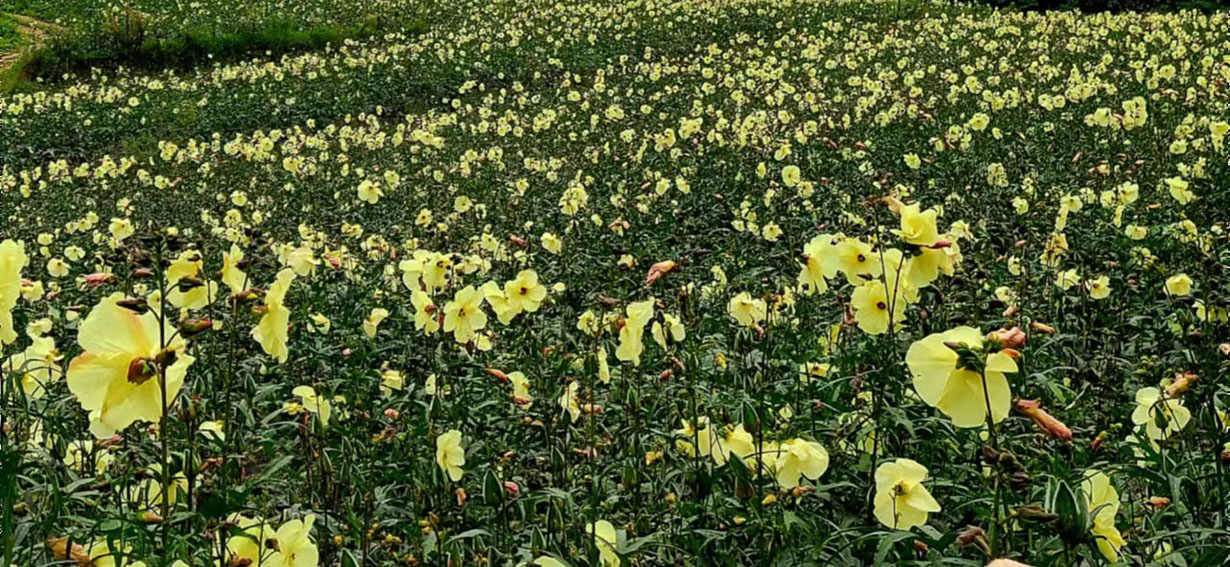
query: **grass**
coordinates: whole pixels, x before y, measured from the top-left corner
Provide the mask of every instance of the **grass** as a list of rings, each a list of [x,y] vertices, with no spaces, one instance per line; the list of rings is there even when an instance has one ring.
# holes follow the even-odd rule
[[[97,69],[107,70],[121,67],[150,70],[167,69],[182,69],[258,56],[272,57],[339,46],[346,40],[370,38],[389,27],[372,17],[361,25],[323,25],[303,27],[289,21],[272,21],[254,29],[231,32],[211,32],[191,29],[175,33],[169,37],[127,41],[113,37],[105,40],[73,34],[56,38],[23,58],[4,75],[0,75],[0,92],[16,90],[35,81],[45,84],[63,81],[65,77],[85,75]],[[412,21],[396,27],[411,32],[420,31],[425,26],[419,21]]]
[[[13,48],[20,44],[21,39],[16,22],[0,13],[0,51],[5,51]]]

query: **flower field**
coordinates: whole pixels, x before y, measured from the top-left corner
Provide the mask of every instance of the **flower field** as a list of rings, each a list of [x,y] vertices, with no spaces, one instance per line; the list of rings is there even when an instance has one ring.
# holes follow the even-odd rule
[[[424,4],[422,30],[392,31],[307,52],[219,61],[190,71],[105,69],[0,94],[0,565],[125,567],[516,566],[1128,565],[1214,567],[1230,563],[1230,14],[1005,12],[939,3],[855,3],[815,0],[464,0]],[[303,19],[315,23],[355,17],[345,2],[303,3]],[[296,9],[246,0],[251,11]]]

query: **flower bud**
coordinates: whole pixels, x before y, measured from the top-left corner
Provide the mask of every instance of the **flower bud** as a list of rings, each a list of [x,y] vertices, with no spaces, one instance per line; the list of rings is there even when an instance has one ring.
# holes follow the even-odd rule
[[[1041,408],[1038,400],[1018,400],[1015,405],[1016,409],[1028,417],[1047,435],[1069,443],[1073,437],[1071,430],[1063,423]]]
[[[1026,344],[1026,335],[1017,325],[1009,329],[1002,329],[992,332],[992,337],[996,340],[1005,348],[1018,349],[1022,347]]]
[[[1050,522],[1058,519],[1058,515],[1047,511],[1042,506],[1036,505],[1025,505],[1014,510],[1014,515],[1022,519],[1043,522]]]
[[[127,297],[116,302],[116,305],[142,315],[147,312],[149,308],[147,302],[142,298],[135,298]]]
[[[1175,398],[1189,391],[1197,379],[1197,375],[1191,372],[1186,372],[1182,374],[1176,374],[1174,380],[1166,389],[1166,396],[1169,398]]]
[[[1047,335],[1055,333],[1055,329],[1045,324],[1036,321],[1030,322],[1030,329],[1034,332]]]
[[[959,547],[966,547],[975,546],[986,554],[990,555],[990,548],[985,531],[981,527],[969,525],[958,534],[956,541]]]
[[[494,368],[486,368],[485,372],[499,380],[502,383],[508,383],[510,380],[506,374],[502,371],[498,369]]]
[[[90,287],[95,287],[114,282],[115,278],[114,274],[102,272],[94,273],[85,276],[84,281],[85,284]]]
[[[212,328],[213,322],[209,319],[197,319],[186,319],[181,322],[180,327],[181,334],[186,337],[191,337],[201,333]]]
[[[1148,505],[1155,510],[1160,510],[1170,505],[1171,501],[1169,498],[1161,496],[1153,496],[1148,499]]]
[[[651,266],[648,272],[645,283],[646,286],[650,286],[663,276],[672,271],[677,267],[677,263],[672,260],[666,260],[655,263]]]

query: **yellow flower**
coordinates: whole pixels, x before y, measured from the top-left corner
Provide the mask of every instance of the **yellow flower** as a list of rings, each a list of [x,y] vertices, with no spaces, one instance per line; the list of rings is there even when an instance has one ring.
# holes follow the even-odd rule
[[[927,468],[910,459],[900,458],[894,461],[881,464],[875,471],[876,493],[874,500],[874,516],[885,526],[893,529],[908,530],[925,524],[929,513],[938,512],[942,509],[923,484],[927,476]]]
[[[900,207],[900,236],[907,243],[920,246],[931,246],[939,240],[939,236],[937,224],[938,211],[936,209],[920,210],[920,204],[916,203]]]
[[[569,413],[571,422],[575,423],[579,418],[581,414],[581,409],[578,396],[580,383],[577,381],[573,381],[566,386],[563,393],[558,401],[558,405]]]
[[[795,187],[801,179],[801,171],[799,167],[795,165],[788,165],[783,168],[781,172],[783,183],[786,187],[791,188]]]
[[[1183,406],[1182,400],[1175,398],[1167,397],[1163,398],[1162,392],[1157,388],[1153,387],[1140,388],[1136,393],[1135,398],[1137,405],[1131,417],[1134,424],[1146,426],[1146,433],[1149,439],[1155,442],[1164,440],[1181,431],[1191,420],[1190,410]]]
[[[668,338],[675,343],[681,343],[686,337],[686,330],[684,325],[680,319],[670,314],[663,313],[663,323],[654,322],[651,329],[652,334],[656,342],[665,350],[668,345]]]
[[[311,531],[315,516],[309,514],[302,520],[294,520],[286,522],[279,527],[275,535],[276,542],[275,551],[264,561],[257,564],[261,567],[318,567],[318,550],[311,538]]]
[[[241,532],[227,539],[226,548],[230,555],[230,565],[236,565],[245,564],[257,567],[261,565],[261,556],[266,547],[266,540],[272,539],[275,535],[272,527],[260,520],[237,515],[233,515],[230,520]]]
[[[760,299],[753,299],[749,293],[745,292],[741,292],[730,300],[728,304],[728,313],[741,325],[748,327],[752,327],[764,320],[767,313],[767,307],[765,302]]]
[[[62,371],[58,362],[61,358],[52,337],[32,337],[32,344],[22,352],[10,356],[6,362],[4,369],[8,373],[20,375],[20,381],[25,395],[32,399],[37,399],[43,396],[48,385],[52,383],[58,377]]]
[[[610,522],[603,520],[586,526],[586,532],[592,535],[603,567],[619,567],[621,561],[617,553],[618,537],[616,529]]]
[[[512,396],[515,403],[527,409],[532,405],[533,399],[530,392],[530,380],[521,372],[518,371],[508,374],[508,378],[513,387],[513,391]]]
[[[655,309],[655,300],[651,298],[645,301],[630,303],[626,309],[627,316],[619,332],[619,344],[615,353],[618,360],[626,362],[631,362],[639,367],[641,353],[643,352],[643,336],[644,328],[653,317]]]
[[[28,262],[28,258],[25,253],[23,243],[11,240],[5,240],[0,245],[0,344],[10,344],[16,340],[18,336],[12,318],[12,311],[21,295],[21,271]]]
[[[681,429],[675,430],[675,435],[680,438],[675,441],[676,449],[685,455],[692,457],[700,456],[707,457],[713,452],[716,442],[709,425],[709,418],[702,416],[696,420],[696,424],[689,420],[683,420]]]
[[[199,251],[193,250],[185,250],[169,266],[165,275],[168,287],[167,300],[174,306],[189,309],[199,309],[211,303],[216,299],[217,291],[217,284],[210,281],[197,279],[203,264],[203,260]]]
[[[537,273],[532,270],[523,270],[517,274],[516,278],[505,283],[504,288],[504,295],[509,306],[519,312],[524,311],[533,313],[538,310],[547,293],[546,287],[540,284]]]
[[[310,247],[304,245],[290,251],[287,255],[285,264],[294,270],[296,275],[304,277],[313,275],[319,263]]]
[[[288,330],[290,311],[284,304],[285,296],[295,278],[295,272],[289,268],[284,268],[278,273],[274,284],[270,287],[265,296],[262,308],[263,314],[257,325],[253,328],[251,335],[261,346],[265,353],[282,363],[288,358]]]
[[[401,391],[404,387],[404,376],[399,370],[383,369],[381,372],[381,383],[380,388],[382,395],[387,396],[391,395],[393,391]]]
[[[1004,352],[990,353],[985,360],[985,389],[983,378],[977,369],[968,367],[967,363],[983,364],[969,359],[979,357],[984,339],[978,330],[970,327],[959,327],[946,332],[930,335],[913,343],[907,353],[906,362],[912,375],[915,389],[924,402],[936,408],[953,420],[954,425],[965,428],[978,427],[986,423],[988,408],[993,422],[997,423],[1003,420],[1009,412],[1011,403],[1011,391],[1005,374],[1018,372],[1016,361]],[[949,345],[957,346],[964,351],[961,355]]]
[[[909,154],[905,154],[903,157],[905,164],[912,169],[918,169],[921,165],[921,160],[919,156],[913,152]]]
[[[230,251],[223,253],[223,266],[221,274],[222,280],[230,289],[233,294],[237,294],[247,289],[248,285],[248,280],[247,276],[238,266],[244,257],[244,253],[239,249],[237,245],[232,244]]]
[[[1118,492],[1111,483],[1109,477],[1100,471],[1091,470],[1086,472],[1082,487],[1082,491],[1087,502],[1087,507],[1092,519],[1090,531],[1096,540],[1097,547],[1108,561],[1117,562],[1119,557],[1118,552],[1126,543],[1115,525],[1115,518],[1121,505]]]
[[[836,235],[822,234],[811,239],[805,246],[803,252],[805,260],[797,279],[804,292],[809,294],[825,292],[828,288],[827,279],[836,277],[840,267],[837,261],[837,248],[836,243],[840,240]]]
[[[1109,278],[1104,275],[1096,279],[1087,281],[1086,286],[1092,299],[1099,300],[1109,297],[1111,291]]]
[[[1189,188],[1188,182],[1179,177],[1172,177],[1165,180],[1171,196],[1182,205],[1188,204],[1195,199],[1195,195]]]
[[[1180,273],[1167,279],[1165,283],[1165,290],[1168,295],[1175,296],[1186,296],[1190,295],[1193,283],[1192,279],[1184,273]]]
[[[69,265],[63,260],[59,258],[51,258],[46,265],[46,269],[49,275],[54,278],[59,278],[69,274]]]
[[[906,303],[904,297],[900,294],[894,299],[890,299],[885,284],[878,280],[873,280],[855,289],[851,296],[851,304],[860,329],[871,335],[878,335],[887,331],[890,323],[895,324],[904,321]]]
[[[368,180],[364,180],[359,185],[357,189],[357,194],[360,201],[370,204],[375,204],[384,194],[379,184]]]
[[[155,422],[162,418],[164,406],[159,374],[165,376],[166,404],[170,403],[178,394],[188,369],[195,360],[185,352],[186,344],[170,323],[161,329],[155,313],[150,312],[140,315],[117,304],[124,296],[115,292],[100,302],[81,324],[77,340],[84,352],[70,362],[67,378],[69,388],[90,416],[90,431],[98,438],[109,437],[137,420]],[[165,346],[159,344],[160,336],[169,338]]]
[[[420,330],[429,335],[440,329],[440,322],[436,315],[437,311],[436,307],[429,296],[425,292],[416,289],[412,294],[411,301],[416,310],[414,320],[416,329]]]
[[[112,218],[109,225],[109,231],[116,242],[122,241],[135,233],[135,229],[131,221],[127,219]]]
[[[1080,277],[1078,273],[1075,269],[1070,269],[1068,270],[1057,273],[1055,285],[1066,292],[1069,289],[1080,281]]]
[[[552,233],[548,232],[541,235],[541,245],[552,254],[559,254],[562,249],[562,241]]]
[[[370,339],[374,339],[380,323],[389,316],[389,312],[385,309],[381,308],[373,308],[368,317],[365,318],[362,324],[362,328],[366,336]]]
[[[739,424],[733,427],[727,426],[721,436],[717,438],[716,449],[712,454],[714,461],[719,465],[724,465],[732,455],[741,460],[755,453],[755,442],[750,432],[746,431],[743,424]]]
[[[863,286],[868,280],[860,276],[878,277],[881,273],[883,268],[880,263],[880,258],[873,255],[871,246],[856,239],[850,238],[844,238],[836,246],[836,257],[835,262],[839,270],[846,275],[848,282],[854,286]]]
[[[461,443],[461,432],[453,429],[437,437],[436,442],[436,461],[439,467],[455,482],[461,479],[463,472],[462,468],[465,464],[465,453]]]
[[[332,410],[332,405],[330,401],[317,395],[316,391],[310,386],[304,385],[294,388],[292,394],[301,398],[301,407],[308,412],[313,413],[319,416],[322,426],[328,426]]]
[[[829,463],[829,454],[819,443],[802,439],[792,439],[777,445],[771,453],[767,448],[766,452],[773,459],[769,467],[775,474],[776,480],[782,488],[789,489],[798,486],[802,476],[815,481],[827,470]]]
[[[483,294],[472,286],[466,286],[455,294],[454,299],[444,306],[444,320],[443,327],[445,332],[453,332],[456,342],[464,344],[473,338],[477,332],[485,327],[487,323],[487,316],[482,309],[484,298]]]

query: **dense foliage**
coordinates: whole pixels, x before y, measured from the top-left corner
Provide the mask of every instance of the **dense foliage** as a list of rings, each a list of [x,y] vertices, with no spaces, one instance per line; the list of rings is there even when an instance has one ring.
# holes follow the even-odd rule
[[[599,1],[469,0],[439,5],[420,34],[396,33],[307,53],[154,73],[97,71],[70,83],[0,97],[0,327],[5,379],[0,381],[0,565],[188,566],[447,565],[982,565],[1003,558],[1035,565],[1224,565],[1230,557],[1230,316],[1229,196],[1230,44],[1225,13],[1010,13],[938,4],[845,4],[812,0]]]

